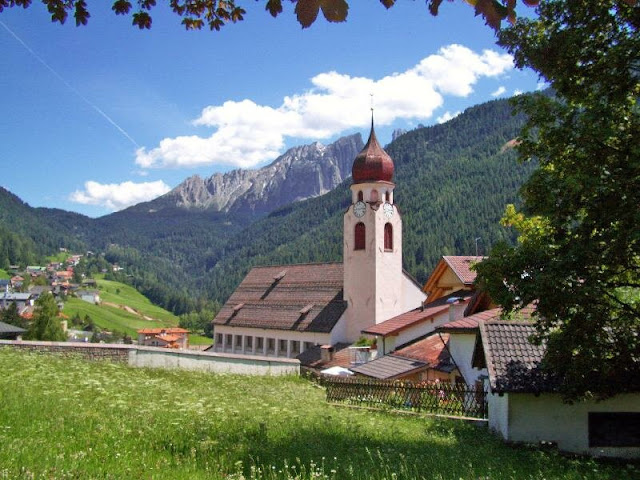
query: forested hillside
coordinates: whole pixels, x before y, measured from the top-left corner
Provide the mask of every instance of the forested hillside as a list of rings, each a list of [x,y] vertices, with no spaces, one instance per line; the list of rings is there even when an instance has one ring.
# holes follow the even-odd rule
[[[108,261],[125,267],[118,279],[134,285],[152,300],[177,314],[204,308],[207,301],[217,300],[223,302],[253,265],[281,263],[295,263],[342,260],[342,216],[349,204],[348,180],[326,195],[278,208],[266,217],[174,208],[152,211],[143,204],[97,219],[59,210],[32,208],[5,190],[0,190],[0,268],[9,263],[33,263],[43,255],[53,253],[61,246],[80,251],[84,248],[105,254]],[[474,254],[477,237],[479,254],[488,253],[490,245],[509,235],[498,223],[506,204],[517,202],[517,191],[536,165],[518,163],[509,142],[516,137],[524,119],[512,116],[508,100],[499,100],[471,108],[445,124],[413,130],[395,139],[386,149],[395,162],[396,201],[404,222],[404,267],[421,282],[425,280],[440,256],[447,254]]]
[[[0,186],[0,268],[5,268],[12,264],[20,264],[24,265],[37,263],[44,256],[57,252],[60,246],[76,250],[86,249],[86,244],[83,240],[85,230],[92,220],[82,215],[55,209],[38,208],[34,209],[7,190]]]

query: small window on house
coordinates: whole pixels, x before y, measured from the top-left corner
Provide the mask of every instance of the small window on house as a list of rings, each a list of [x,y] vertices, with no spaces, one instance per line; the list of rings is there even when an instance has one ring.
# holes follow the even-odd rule
[[[640,447],[640,412],[588,412],[588,427],[589,447]]]
[[[264,348],[264,337],[257,337],[256,340],[256,346],[257,350],[262,351]]]
[[[268,338],[267,341],[267,350],[270,352],[274,352],[275,350],[275,339],[273,338]]]
[[[246,347],[250,349],[254,348],[253,347],[253,337],[251,336],[247,336],[246,339]]]
[[[226,337],[226,345],[227,345],[231,346],[233,341],[233,335],[231,334],[227,334]]]
[[[216,343],[219,343],[217,344],[222,345],[223,341],[223,334],[219,333],[218,333],[216,337]]]
[[[235,338],[235,344],[237,347],[241,347],[242,345],[242,336],[240,335],[236,335]]]
[[[304,342],[304,347],[305,351],[310,349],[313,348],[314,344],[313,342]]]
[[[390,223],[386,223],[384,229],[384,247],[385,251],[392,251],[393,249],[393,228],[391,224]]]
[[[362,191],[358,191],[357,196],[357,200],[359,201],[363,201],[363,193]]]
[[[391,192],[387,191],[385,193],[385,200],[386,202],[390,202],[390,193]]]
[[[287,349],[287,340],[280,339],[279,342],[279,351],[281,355],[284,354],[286,355]]]
[[[355,225],[355,235],[354,250],[365,250],[366,234],[366,228],[364,223],[360,222]]]
[[[300,352],[300,342],[298,341],[292,341],[291,343],[291,347],[292,355],[298,355]]]
[[[374,190],[371,191],[370,198],[370,202],[373,203],[377,203],[379,200],[379,196],[378,191],[374,189]]]

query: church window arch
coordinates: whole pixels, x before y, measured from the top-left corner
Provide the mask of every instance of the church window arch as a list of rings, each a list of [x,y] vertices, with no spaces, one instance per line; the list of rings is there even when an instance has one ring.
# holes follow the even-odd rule
[[[357,196],[357,200],[359,201],[363,201],[363,193],[360,189],[360,191],[358,191]]]
[[[391,192],[387,191],[385,193],[385,201],[388,203],[390,203],[390,193]]]
[[[393,249],[393,228],[391,224],[390,223],[386,223],[384,227],[384,247],[385,251],[392,251]]]
[[[366,234],[366,228],[364,223],[360,222],[355,225],[355,237],[354,250],[365,250]]]

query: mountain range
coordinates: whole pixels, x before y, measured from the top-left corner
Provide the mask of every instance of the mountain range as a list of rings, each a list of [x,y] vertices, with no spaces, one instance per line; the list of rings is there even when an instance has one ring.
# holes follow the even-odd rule
[[[223,174],[217,173],[208,178],[204,179],[197,175],[188,178],[168,193],[156,199],[137,206],[136,210],[145,209],[150,212],[166,208],[196,209],[262,215],[268,213],[281,206],[325,194],[341,184],[351,173],[351,165],[355,156],[364,147],[360,133],[339,138],[336,142],[326,146],[318,142],[292,148],[265,167],[253,170],[236,169]]]
[[[205,178],[191,177],[164,196],[97,219],[55,209],[31,208],[9,192],[0,188],[0,267],[55,251],[61,246],[104,252],[108,259],[125,267],[127,278],[155,302],[178,313],[197,307],[196,298],[224,301],[252,265],[328,261],[339,261],[342,257],[342,215],[350,202],[349,189],[351,164],[363,142],[358,133],[324,146],[319,143],[293,148],[267,166],[256,170],[238,170]],[[443,254],[474,254],[477,242],[480,254],[486,254],[496,241],[515,241],[513,234],[498,224],[507,203],[518,203],[518,190],[536,166],[534,162],[518,163],[512,145],[525,119],[513,113],[508,100],[497,100],[473,107],[446,123],[397,134],[385,148],[395,162],[395,201],[404,218],[404,267],[422,283]]]

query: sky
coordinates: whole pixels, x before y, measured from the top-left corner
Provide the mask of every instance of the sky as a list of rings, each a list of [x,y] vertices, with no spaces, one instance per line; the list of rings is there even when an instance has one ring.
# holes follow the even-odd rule
[[[445,122],[470,106],[542,88],[536,73],[514,69],[512,58],[495,44],[495,35],[464,1],[443,2],[439,17],[430,16],[424,2],[400,2],[387,11],[379,2],[351,0],[347,22],[330,25],[321,16],[309,29],[302,29],[294,17],[294,5],[284,1],[284,12],[274,20],[264,9],[264,1],[242,0],[241,4],[247,11],[244,21],[223,27],[221,31],[186,31],[164,1],[152,11],[153,27],[142,31],[131,25],[131,17],[114,16],[110,3],[93,1],[87,4],[92,15],[87,26],[77,28],[72,17],[62,26],[52,23],[44,5],[36,1],[27,9],[15,7],[0,12],[0,185],[35,207],[61,208],[96,218],[164,194],[194,174],[204,177],[238,168],[261,168],[292,147],[318,141],[327,145],[339,137],[359,132],[367,139],[373,104],[377,136],[383,145],[390,142],[392,131]]]

